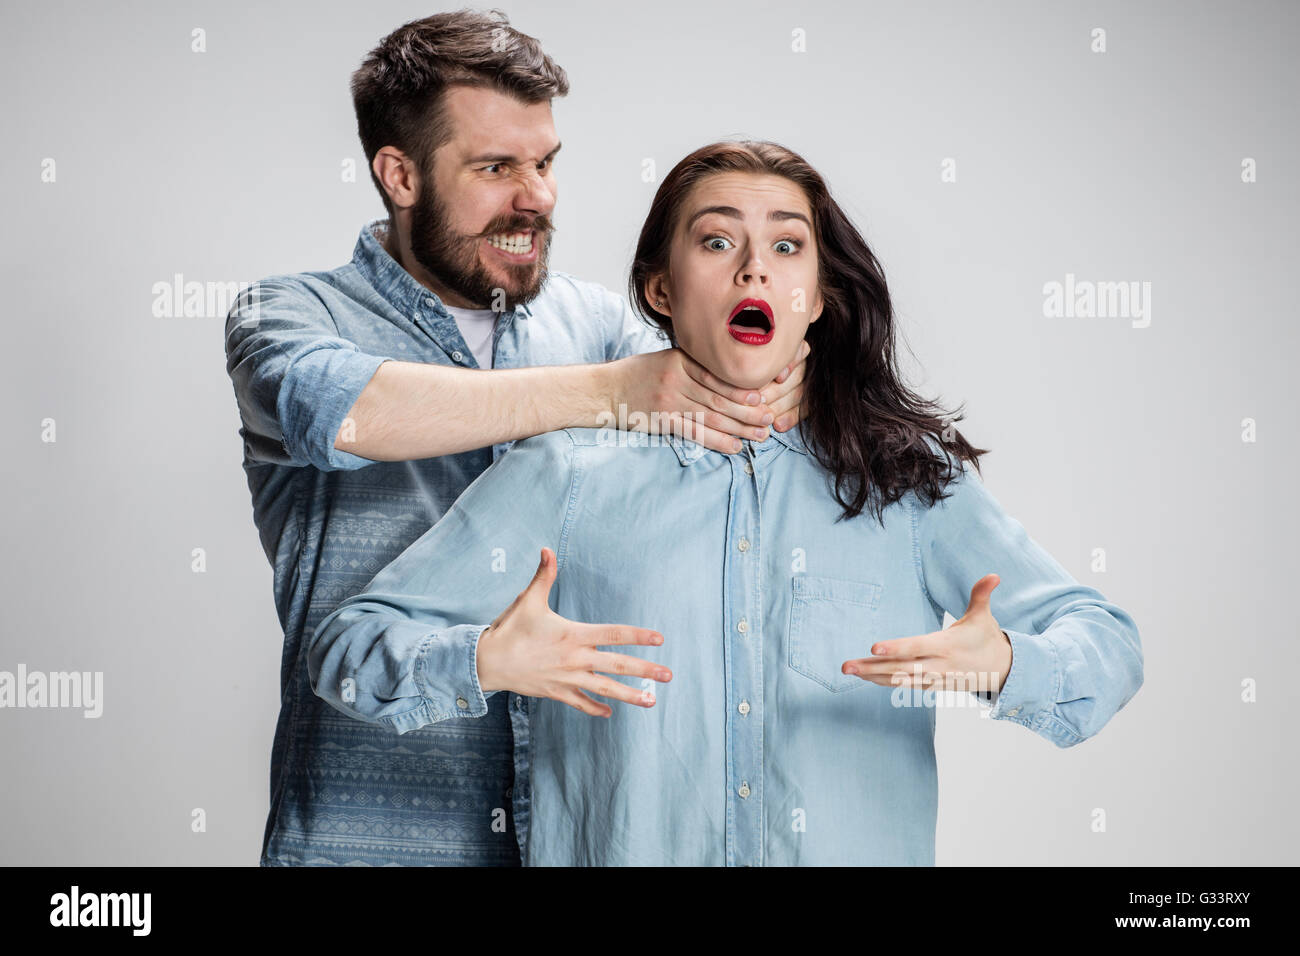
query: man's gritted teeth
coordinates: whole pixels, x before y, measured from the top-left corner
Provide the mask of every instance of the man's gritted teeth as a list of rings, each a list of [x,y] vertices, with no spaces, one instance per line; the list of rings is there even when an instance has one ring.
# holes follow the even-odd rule
[[[487,241],[496,248],[517,255],[526,255],[532,252],[534,240],[534,232],[530,230],[521,232],[499,233],[488,236]]]

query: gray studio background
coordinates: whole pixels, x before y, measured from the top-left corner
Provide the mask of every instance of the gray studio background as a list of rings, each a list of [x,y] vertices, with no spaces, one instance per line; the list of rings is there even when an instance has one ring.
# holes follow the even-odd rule
[[[664,171],[693,147],[738,133],[787,143],[819,167],[884,264],[921,390],[967,410],[961,429],[985,448],[984,479],[997,498],[1066,568],[1135,615],[1145,647],[1146,685],[1097,738],[1063,751],[1017,724],[982,720],[976,708],[940,710],[938,864],[1283,864],[1297,861],[1293,680],[1299,656],[1295,617],[1280,605],[1295,593],[1297,539],[1295,349],[1297,8],[1287,3],[910,3],[666,2],[620,5],[567,1],[499,4],[569,72],[573,92],[554,106],[563,147],[553,266],[619,290],[654,184],[640,180],[644,157]],[[0,64],[6,120],[0,167],[4,333],[0,669],[103,671],[103,716],[92,721],[76,710],[0,709],[0,863],[255,865],[265,824],[281,645],[268,564],[254,530],[222,340],[223,317],[154,317],[154,282],[250,282],[272,273],[332,268],[349,260],[361,224],[383,213],[355,135],[347,79],[369,47],[402,22],[459,5],[408,3],[53,3],[4,8]],[[1151,283],[1150,318],[1045,318],[1043,285],[1070,275],[1082,280]],[[358,161],[356,182],[340,181],[345,158]],[[1258,182],[1242,182],[1243,159],[1256,160]],[[806,53],[791,51],[792,30],[806,30]],[[1106,53],[1090,51],[1096,27],[1106,29]],[[206,53],[191,52],[193,29],[206,31]],[[191,571],[193,548],[205,549],[206,572]],[[44,419],[56,420],[57,442],[41,441]],[[56,160],[57,181],[41,182],[45,159]],[[206,812],[206,832],[191,831],[193,809]],[[1257,702],[1242,702],[1244,680],[1257,682]],[[1106,572],[1091,570],[1096,548],[1105,549]],[[950,157],[958,179],[940,181]]]

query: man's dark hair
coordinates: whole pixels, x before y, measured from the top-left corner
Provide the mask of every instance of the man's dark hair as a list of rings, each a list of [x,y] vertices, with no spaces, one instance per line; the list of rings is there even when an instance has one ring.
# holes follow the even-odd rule
[[[359,135],[373,182],[392,218],[394,208],[373,169],[373,158],[383,146],[394,146],[413,158],[423,180],[431,173],[433,152],[452,137],[445,115],[444,94],[452,84],[492,88],[532,104],[568,94],[567,73],[542,51],[539,41],[511,27],[505,13],[495,9],[487,11],[464,10],[438,14],[406,23],[383,39],[352,76],[351,87]]]

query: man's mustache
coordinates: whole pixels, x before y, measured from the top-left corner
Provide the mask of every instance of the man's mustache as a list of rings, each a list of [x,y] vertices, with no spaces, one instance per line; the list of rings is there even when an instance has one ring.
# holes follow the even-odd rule
[[[536,231],[541,239],[555,231],[555,227],[549,218],[543,215],[530,220],[522,221],[517,220],[504,223],[494,223],[482,232],[473,236],[473,238],[485,238],[495,235],[529,231]]]

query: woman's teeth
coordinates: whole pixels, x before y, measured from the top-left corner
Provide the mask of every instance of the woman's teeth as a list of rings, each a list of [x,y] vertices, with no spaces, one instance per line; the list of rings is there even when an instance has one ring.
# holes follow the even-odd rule
[[[489,237],[488,242],[495,247],[512,254],[525,255],[532,251],[532,232],[512,234],[502,234]]]

